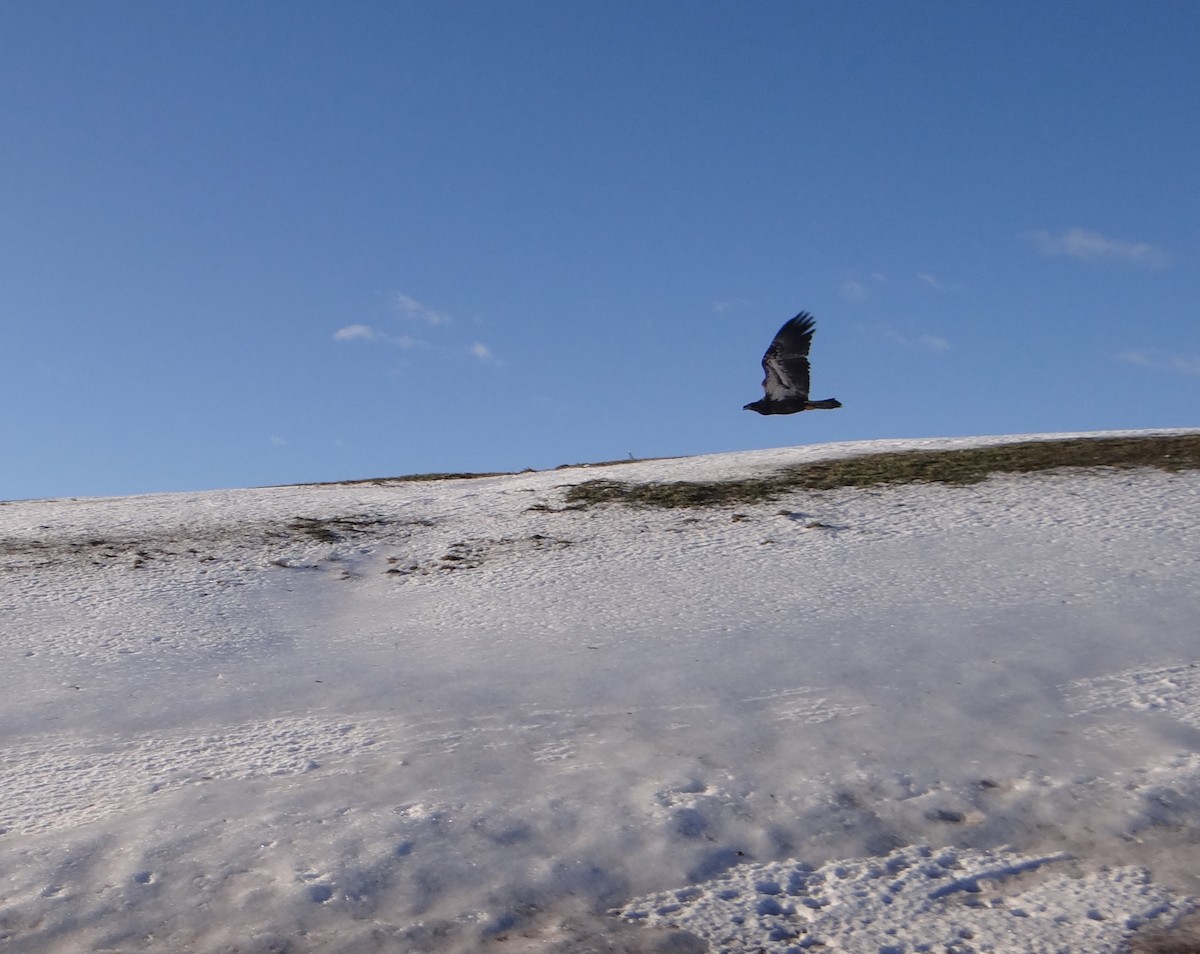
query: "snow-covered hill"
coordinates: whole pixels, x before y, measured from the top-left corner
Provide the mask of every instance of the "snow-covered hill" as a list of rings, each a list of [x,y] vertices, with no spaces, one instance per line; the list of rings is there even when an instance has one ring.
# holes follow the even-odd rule
[[[125,498],[7,502],[0,515],[0,942],[15,952],[704,951],[787,951],[820,944],[833,951],[1119,951],[1140,927],[1166,927],[1188,911],[1200,868],[1200,471],[1095,471],[997,477],[974,486],[914,485],[794,493],[765,504],[669,510],[564,506],[564,487],[606,475],[625,481],[733,479],[815,459],[913,447],[958,448],[1011,438],[833,445],[472,479],[362,483]]]

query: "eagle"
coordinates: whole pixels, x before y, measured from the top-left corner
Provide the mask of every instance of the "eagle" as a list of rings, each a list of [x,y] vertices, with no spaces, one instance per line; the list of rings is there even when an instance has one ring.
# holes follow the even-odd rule
[[[831,396],[822,401],[809,401],[809,347],[812,343],[812,329],[817,327],[809,312],[803,311],[779,329],[762,359],[762,369],[768,376],[762,379],[762,388],[767,396],[744,405],[743,410],[756,410],[761,414],[793,414],[801,410],[840,408],[842,403]]]
[[[810,365],[808,356],[815,325],[814,319],[808,312],[801,312],[782,326],[764,355],[762,361],[765,377],[762,383],[765,395],[762,399],[746,404],[744,408],[764,415],[793,413],[813,409],[833,409],[843,406],[835,399],[809,401]]]

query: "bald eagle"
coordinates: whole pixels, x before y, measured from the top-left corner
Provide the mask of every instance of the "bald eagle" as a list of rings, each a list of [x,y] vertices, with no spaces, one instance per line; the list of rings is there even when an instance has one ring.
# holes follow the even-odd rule
[[[765,395],[762,399],[746,404],[744,408],[764,415],[793,413],[813,409],[833,409],[843,406],[835,399],[809,401],[810,367],[808,356],[815,324],[811,314],[801,312],[782,326],[764,355],[762,361],[765,377],[762,383]]]

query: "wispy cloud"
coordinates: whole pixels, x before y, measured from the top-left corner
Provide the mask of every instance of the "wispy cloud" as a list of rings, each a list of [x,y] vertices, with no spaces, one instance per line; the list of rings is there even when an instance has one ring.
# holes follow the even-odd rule
[[[408,350],[427,344],[421,339],[409,334],[399,334],[384,330],[372,325],[356,323],[339,328],[333,336],[336,341],[351,342],[371,342],[386,343]],[[394,293],[387,305],[392,315],[404,322],[421,324],[431,328],[449,325],[452,320],[448,314],[438,311],[403,293]]]
[[[354,342],[378,342],[387,343],[408,350],[424,345],[424,341],[409,335],[400,335],[388,333],[364,324],[353,324],[337,330],[333,336],[336,341]]]
[[[929,288],[935,292],[940,294],[944,294],[949,290],[947,286],[933,276],[927,273],[918,273],[918,279]]]
[[[887,277],[881,272],[872,272],[868,279],[863,279],[857,274],[852,272],[840,283],[839,290],[843,298],[850,302],[861,303],[871,298],[875,287],[887,284]]]
[[[1132,364],[1157,370],[1196,376],[1200,376],[1200,356],[1181,354],[1174,354],[1152,350],[1150,351],[1129,351],[1118,354],[1119,360]]]
[[[418,321],[433,326],[447,325],[451,322],[450,316],[442,312],[433,309],[403,293],[397,293],[394,297],[392,303],[393,311],[403,319]]]
[[[939,336],[929,335],[920,335],[916,340],[916,344],[919,349],[926,351],[939,353],[950,350],[951,346],[948,340]]]
[[[352,324],[339,329],[334,333],[334,339],[340,341],[372,341],[380,338],[380,333],[368,325],[360,324]]]
[[[851,302],[862,302],[867,300],[870,296],[870,288],[862,282],[856,279],[845,279],[840,286],[840,292],[845,299]]]
[[[499,363],[492,350],[486,344],[477,341],[472,344],[470,348],[470,353],[478,360],[488,363]]]
[[[753,303],[747,298],[734,298],[715,301],[713,305],[714,310],[719,314],[725,314],[732,311],[740,311],[749,307]]]
[[[925,334],[911,336],[905,335],[891,328],[884,328],[883,332],[884,336],[906,350],[915,352],[932,353],[942,353],[950,350],[951,346],[948,340],[940,336]]]
[[[1045,230],[1031,231],[1025,235],[1043,255],[1071,257],[1086,262],[1119,262],[1151,268],[1165,268],[1169,261],[1165,252],[1148,242],[1132,242],[1109,238],[1099,233],[1080,228],[1073,228],[1057,236]]]
[[[504,363],[495,356],[490,346],[477,341],[465,346],[462,337],[453,333],[454,321],[450,315],[432,308],[403,293],[396,293],[388,299],[387,307],[393,324],[402,326],[394,330],[376,325],[361,323],[350,324],[336,330],[333,335],[334,341],[350,343],[368,343],[372,345],[387,345],[408,351],[419,349],[431,356],[451,357],[462,360],[464,353],[479,361],[499,365]],[[458,342],[444,340],[448,337],[458,338]]]

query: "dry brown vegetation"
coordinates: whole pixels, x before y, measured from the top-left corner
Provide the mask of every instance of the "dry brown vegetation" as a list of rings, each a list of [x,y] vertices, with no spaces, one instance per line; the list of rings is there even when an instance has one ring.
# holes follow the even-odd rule
[[[761,477],[723,481],[682,481],[655,483],[635,483],[603,479],[583,482],[566,490],[567,504],[584,505],[611,503],[659,507],[690,507],[767,502],[787,492],[919,482],[938,482],[957,485],[975,484],[997,474],[1027,473],[1072,468],[1126,469],[1144,467],[1173,471],[1200,468],[1200,434],[1137,437],[1083,438],[1023,442],[954,450],[891,452],[836,459],[789,467]]]

